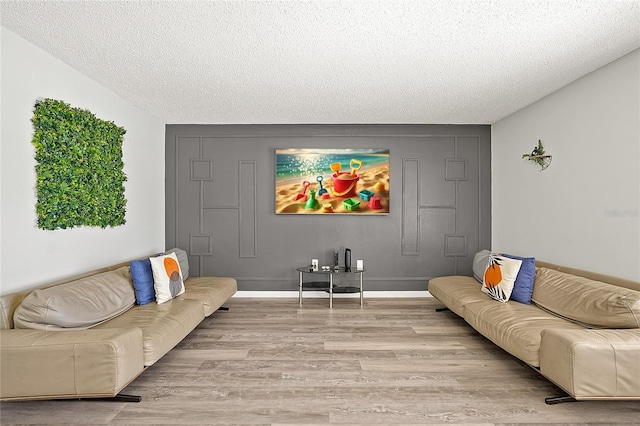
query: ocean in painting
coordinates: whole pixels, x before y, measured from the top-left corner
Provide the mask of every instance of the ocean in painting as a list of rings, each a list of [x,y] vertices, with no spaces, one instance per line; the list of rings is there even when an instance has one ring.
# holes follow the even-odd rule
[[[277,149],[276,154],[276,182],[278,183],[301,178],[314,179],[318,176],[328,177],[335,172],[331,169],[331,164],[340,163],[340,171],[348,172],[357,167],[361,161],[363,170],[369,168],[389,163],[389,149]]]

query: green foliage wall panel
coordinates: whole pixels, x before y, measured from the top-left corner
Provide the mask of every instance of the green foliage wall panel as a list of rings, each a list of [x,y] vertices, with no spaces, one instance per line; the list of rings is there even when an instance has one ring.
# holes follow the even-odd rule
[[[126,177],[123,170],[122,149],[123,137],[126,132],[124,128],[98,118],[88,110],[74,108],[62,101],[50,99],[36,101],[33,118],[34,132],[33,143],[36,149],[37,197],[36,210],[39,228],[48,230],[69,228],[80,226],[106,227],[124,225],[126,200],[124,192],[124,184]]]

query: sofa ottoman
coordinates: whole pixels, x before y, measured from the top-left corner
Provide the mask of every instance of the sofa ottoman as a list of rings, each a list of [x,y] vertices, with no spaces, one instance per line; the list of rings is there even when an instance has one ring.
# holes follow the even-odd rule
[[[3,330],[1,335],[2,343],[2,350],[0,358],[0,375],[2,379],[2,400],[19,399],[73,398],[82,395],[86,397],[112,397],[144,371],[142,336],[142,332],[139,328],[130,326],[126,328],[95,330],[76,330],[60,332],[20,329]]]

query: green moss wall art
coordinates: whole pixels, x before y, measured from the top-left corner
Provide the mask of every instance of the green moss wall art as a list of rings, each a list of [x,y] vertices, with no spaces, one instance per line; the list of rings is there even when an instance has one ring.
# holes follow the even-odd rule
[[[98,118],[90,111],[72,107],[61,100],[47,99],[36,101],[32,120],[34,127],[34,138],[37,180],[36,187],[37,197],[36,210],[38,228],[46,230],[64,229],[82,226],[100,227],[102,228],[119,226],[125,223],[126,198],[124,192],[124,184],[126,177],[123,170],[122,149],[123,137],[126,132],[124,128]]]

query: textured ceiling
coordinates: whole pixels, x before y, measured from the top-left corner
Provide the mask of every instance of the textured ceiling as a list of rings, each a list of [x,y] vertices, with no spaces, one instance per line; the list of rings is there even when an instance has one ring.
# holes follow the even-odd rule
[[[167,123],[440,123],[491,124],[578,78],[640,47],[640,1],[603,0],[543,1],[489,0],[479,1],[429,0],[421,1],[37,1],[1,2],[1,24]]]

